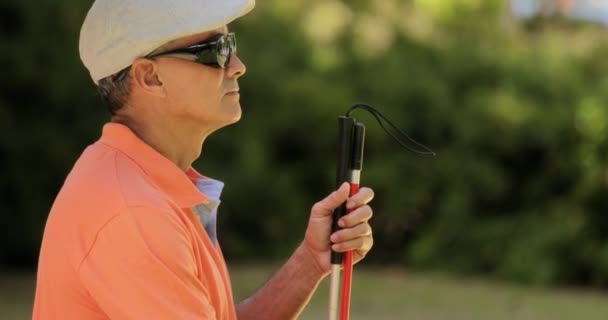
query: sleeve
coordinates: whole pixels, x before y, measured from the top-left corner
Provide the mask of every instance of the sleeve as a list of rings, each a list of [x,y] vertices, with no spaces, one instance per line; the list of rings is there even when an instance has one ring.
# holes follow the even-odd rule
[[[209,300],[209,295],[204,285],[196,275],[196,269],[190,237],[185,228],[173,213],[157,209],[156,208],[128,208],[128,212],[122,212],[113,218],[99,231],[96,239],[88,254],[79,266],[79,273],[81,280],[91,296],[111,320],[136,319],[154,320],[159,319],[216,319],[215,311]]]

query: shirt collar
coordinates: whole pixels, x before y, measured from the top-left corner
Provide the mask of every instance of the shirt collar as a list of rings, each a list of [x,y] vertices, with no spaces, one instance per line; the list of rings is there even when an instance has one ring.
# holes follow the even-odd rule
[[[191,167],[185,173],[171,161],[137,137],[127,126],[116,123],[106,123],[103,128],[101,142],[119,150],[134,161],[138,165],[142,168],[145,173],[158,188],[167,195],[181,208],[190,208],[196,205],[208,202],[208,197],[199,190],[194,182],[206,178]]]

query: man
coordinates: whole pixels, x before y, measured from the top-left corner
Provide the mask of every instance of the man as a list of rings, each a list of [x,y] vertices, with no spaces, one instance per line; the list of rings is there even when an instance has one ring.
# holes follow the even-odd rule
[[[111,122],[105,125],[100,140],[88,147],[74,166],[56,200],[47,221],[40,256],[33,319],[108,319],[292,319],[298,316],[319,283],[330,271],[330,245],[337,251],[355,250],[356,261],[362,259],[372,246],[371,228],[368,223],[373,211],[366,205],[373,197],[372,190],[365,188],[347,201],[348,185],[344,185],[313,206],[304,239],[283,267],[251,297],[235,305],[226,267],[215,231],[215,217],[223,183],[198,174],[190,165],[200,156],[204,140],[215,130],[239,120],[241,115],[238,80],[245,72],[245,66],[236,55],[236,39],[226,25],[254,8],[254,0],[96,0],[89,12],[81,29],[80,48],[81,58],[108,104],[112,115]],[[340,220],[342,230],[330,235],[331,211],[345,201],[354,211]]]

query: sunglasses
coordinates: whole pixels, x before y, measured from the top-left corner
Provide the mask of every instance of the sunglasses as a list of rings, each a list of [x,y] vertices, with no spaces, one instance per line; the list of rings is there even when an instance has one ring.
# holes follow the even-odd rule
[[[219,37],[184,48],[175,49],[166,52],[151,54],[144,57],[148,58],[152,58],[164,56],[174,56],[193,55],[195,59],[192,61],[215,68],[226,68],[229,64],[233,53],[236,53],[237,50],[235,33],[229,33]],[[131,66],[129,66],[115,75],[113,79],[115,81],[119,81],[125,78]]]

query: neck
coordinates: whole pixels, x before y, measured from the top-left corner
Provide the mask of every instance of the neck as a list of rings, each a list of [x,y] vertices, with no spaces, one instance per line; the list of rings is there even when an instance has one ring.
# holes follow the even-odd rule
[[[112,117],[112,122],[120,123],[130,128],[140,139],[174,163],[183,171],[185,172],[190,168],[192,164],[201,154],[204,141],[208,134],[201,132],[200,128],[196,130],[184,125],[167,125],[168,121],[164,121],[161,123],[155,123],[143,121],[135,121],[134,119],[117,115]]]

